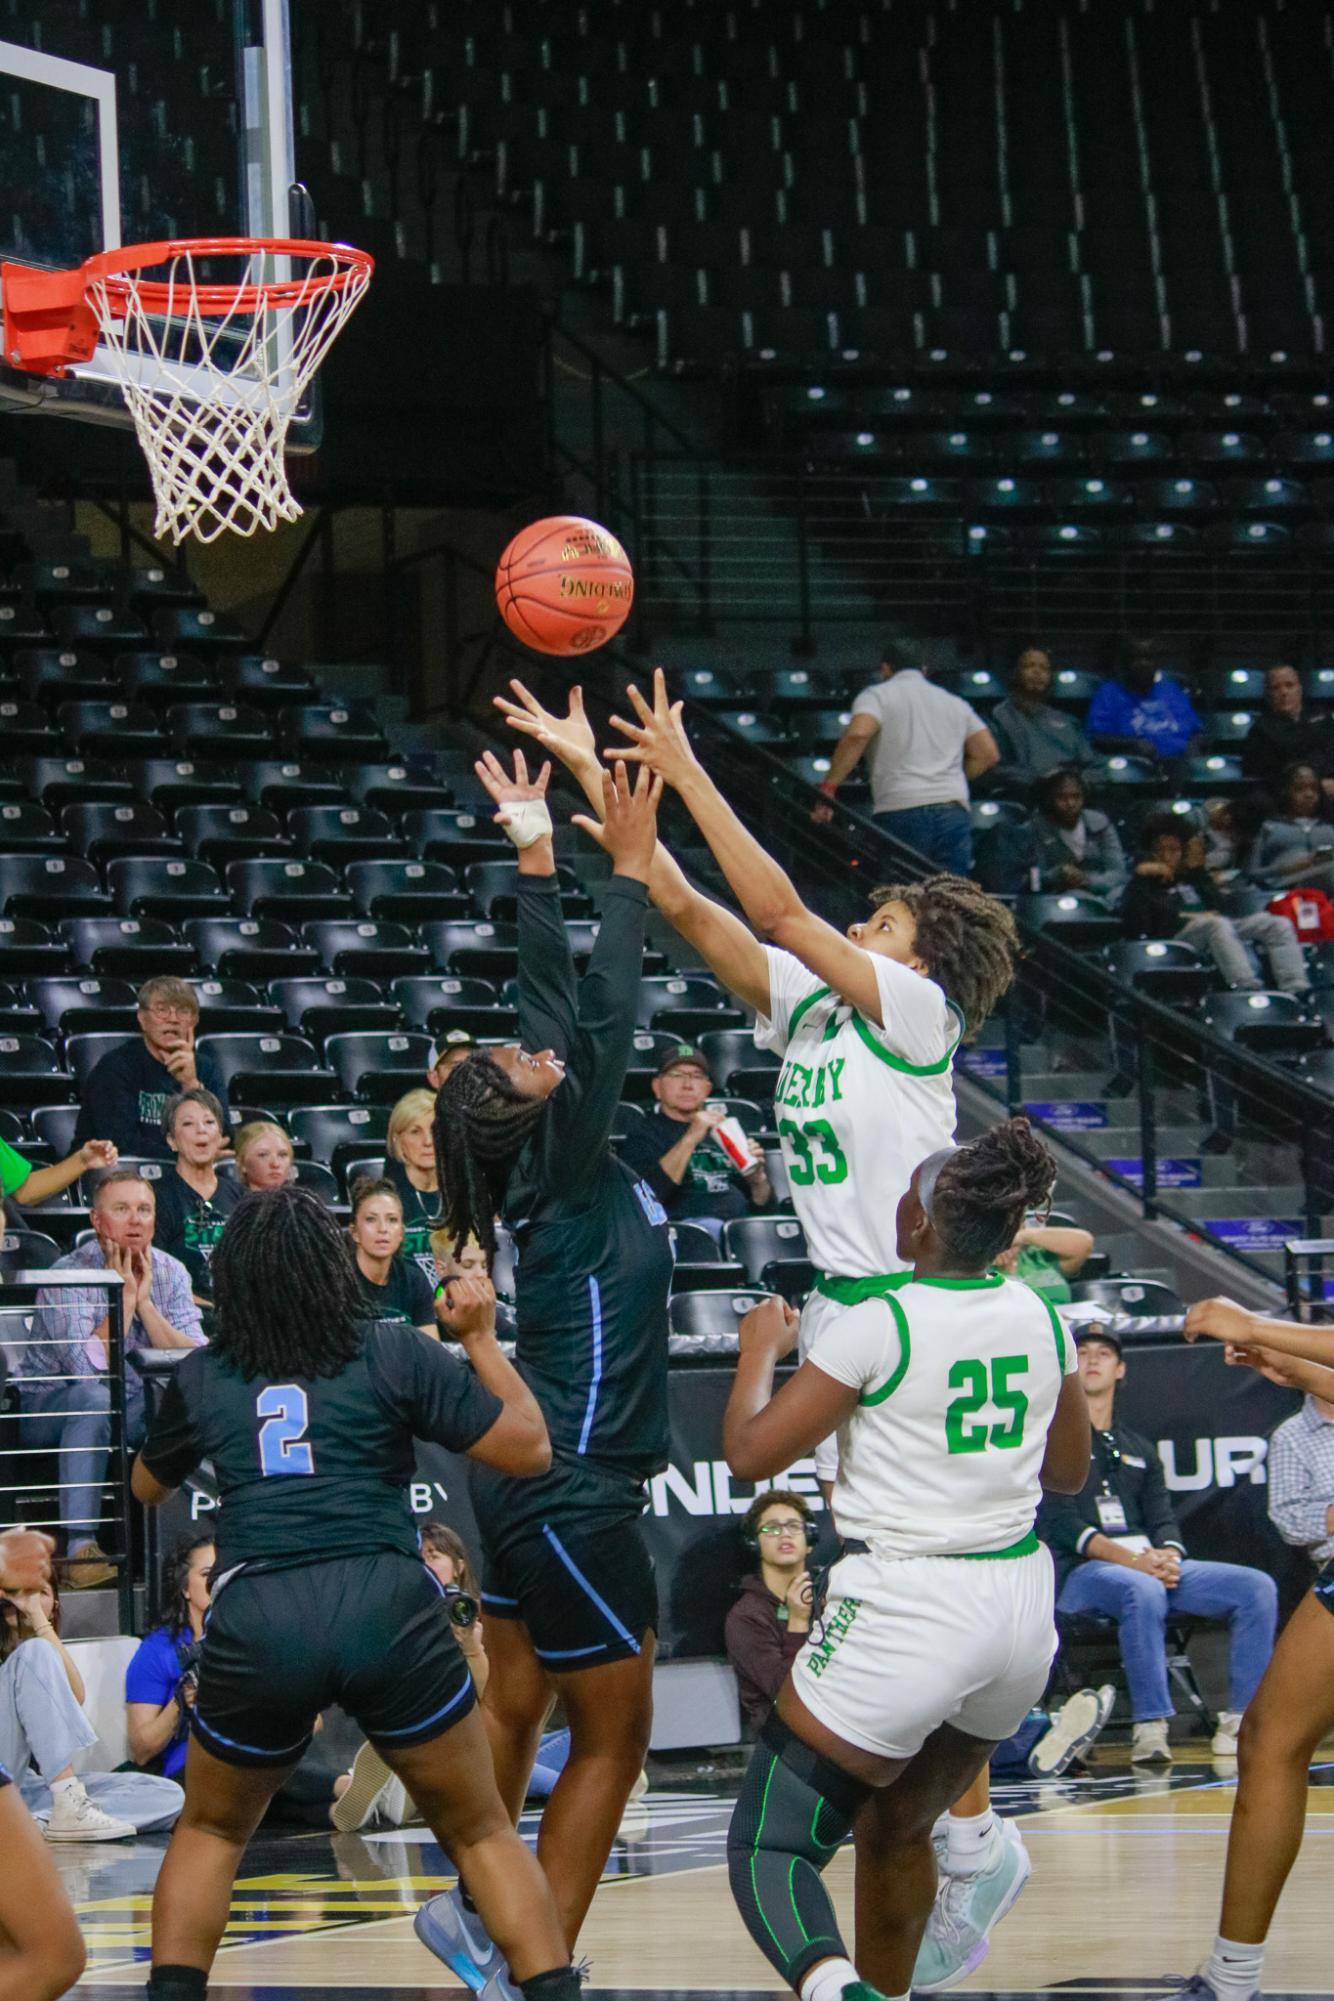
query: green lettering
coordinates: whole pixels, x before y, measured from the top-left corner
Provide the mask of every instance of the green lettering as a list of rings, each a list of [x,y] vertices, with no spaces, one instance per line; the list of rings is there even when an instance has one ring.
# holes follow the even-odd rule
[[[831,1059],[829,1064],[831,1095],[834,1102],[841,1102],[841,1073],[845,1065],[846,1059]]]
[[[818,1107],[823,1104],[825,1093],[825,1066],[819,1065],[815,1074],[815,1088],[813,1100],[814,1107]]]

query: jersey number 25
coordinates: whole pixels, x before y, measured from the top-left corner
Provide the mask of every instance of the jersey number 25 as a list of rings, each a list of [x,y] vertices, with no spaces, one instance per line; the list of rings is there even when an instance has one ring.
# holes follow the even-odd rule
[[[258,1434],[261,1473],[266,1477],[277,1475],[311,1475],[314,1471],[313,1447],[304,1437],[309,1421],[307,1392],[295,1383],[267,1386],[256,1399],[256,1416],[264,1420]]]

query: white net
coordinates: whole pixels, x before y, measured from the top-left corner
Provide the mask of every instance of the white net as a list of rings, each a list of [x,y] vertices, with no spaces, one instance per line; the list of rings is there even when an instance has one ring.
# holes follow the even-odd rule
[[[149,466],[156,506],[154,532],[179,544],[189,536],[208,544],[226,532],[247,536],[302,515],[286,476],[284,457],[287,432],[308,384],[367,288],[371,267],[332,245],[325,254],[278,257],[266,248],[229,261],[241,267],[221,287],[213,274],[197,277],[194,252],[181,248],[151,275],[132,271],[91,278],[86,296],[99,324],[101,342],[118,369],[123,393]]]

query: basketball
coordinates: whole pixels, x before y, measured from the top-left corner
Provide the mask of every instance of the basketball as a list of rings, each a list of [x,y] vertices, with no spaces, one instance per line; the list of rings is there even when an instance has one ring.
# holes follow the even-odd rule
[[[538,652],[564,656],[585,653],[605,644],[623,625],[633,603],[634,581],[631,565],[619,541],[598,523],[572,516],[546,518],[520,530],[505,548],[497,567],[495,588],[498,607],[510,633]]]

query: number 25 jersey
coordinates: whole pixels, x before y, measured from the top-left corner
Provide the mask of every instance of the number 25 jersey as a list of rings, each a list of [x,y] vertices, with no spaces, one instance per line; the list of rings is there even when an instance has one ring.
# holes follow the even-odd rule
[[[816,1269],[838,1278],[865,1278],[902,1270],[896,1244],[896,1207],[920,1161],[953,1141],[957,1114],[950,1066],[965,1024],[937,983],[880,955],[867,953],[880,992],[881,1024],[873,1022],[844,1002],[790,953],[766,947],[770,978],[770,1015],[757,1019],[754,1042],[784,1059],[773,1101],[794,1204]]]
[[[925,1556],[993,1557],[1026,1555],[1037,1547],[1034,1529],[1046,1441],[1064,1376],[1077,1368],[1073,1343],[1049,1304],[1022,1282],[994,1273],[973,1279],[915,1278],[907,1272],[879,1295],[844,1310],[821,1332],[807,1362],[859,1394],[857,1406],[838,1432],[839,1460],[832,1505],[842,1535],[862,1539],[880,1556],[901,1559]]]

